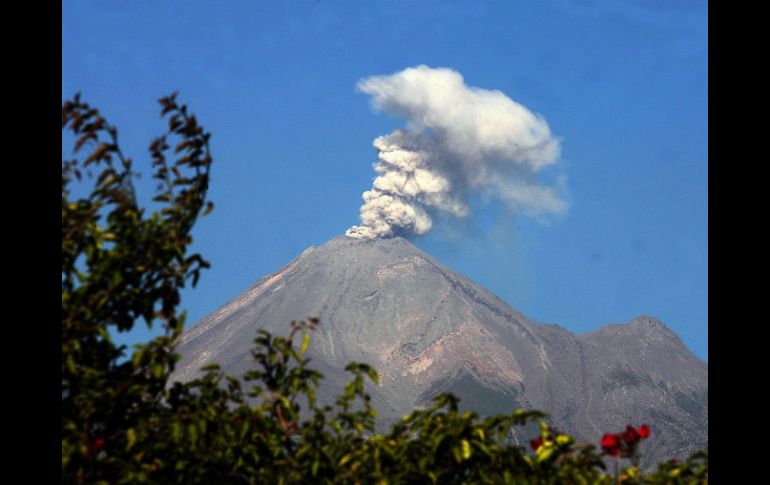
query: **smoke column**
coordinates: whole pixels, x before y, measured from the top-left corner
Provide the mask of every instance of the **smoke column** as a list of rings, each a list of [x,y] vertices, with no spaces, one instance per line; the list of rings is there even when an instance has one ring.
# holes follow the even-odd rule
[[[510,210],[528,215],[561,214],[568,206],[560,196],[558,187],[545,186],[539,181],[538,172],[557,161],[560,151],[559,142],[551,135],[547,122],[501,92],[467,86],[459,72],[446,68],[433,68],[421,65],[391,75],[367,77],[358,82],[357,89],[371,96],[373,108],[407,119],[408,129],[400,129],[375,139],[373,145],[378,151],[378,161],[373,167],[377,174],[371,189],[363,193],[364,204],[360,208],[361,224],[347,230],[346,235],[357,238],[372,238],[426,234],[432,227],[432,213],[444,212],[463,219],[469,212],[468,202],[470,194],[481,193],[502,200]]]

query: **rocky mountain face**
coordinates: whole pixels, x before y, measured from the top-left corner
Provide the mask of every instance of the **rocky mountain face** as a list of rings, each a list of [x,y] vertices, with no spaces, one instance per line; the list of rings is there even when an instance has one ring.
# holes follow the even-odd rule
[[[317,315],[322,321],[310,344],[311,366],[326,375],[318,398],[332,400],[349,376],[342,370],[349,361],[368,362],[380,372],[381,382],[371,393],[383,425],[418,407],[428,405],[434,395],[450,390],[462,399],[461,406],[486,415],[512,411],[517,408],[534,408],[549,412],[554,427],[596,444],[604,432],[621,431],[627,423],[649,423],[654,433],[642,446],[645,464],[674,457],[684,458],[691,452],[708,445],[708,366],[689,352],[678,337],[657,320],[643,315],[625,324],[606,326],[590,334],[576,335],[559,326],[534,323],[483,288],[440,263],[402,238],[363,240],[340,236],[318,247],[309,248],[287,266],[261,280],[183,333],[177,350],[184,356],[171,379],[184,381],[196,376],[201,366],[217,361],[227,373],[239,375],[252,367],[250,352],[258,327],[285,336],[291,321]],[[523,443],[532,436],[515,437]]]

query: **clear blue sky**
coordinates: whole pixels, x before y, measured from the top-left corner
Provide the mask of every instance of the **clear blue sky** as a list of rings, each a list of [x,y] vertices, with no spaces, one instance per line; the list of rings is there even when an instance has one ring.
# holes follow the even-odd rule
[[[351,0],[237,1],[166,0],[62,1],[62,96],[66,99],[79,92],[119,128],[122,146],[149,179],[147,143],[164,130],[155,99],[176,90],[212,135],[214,162],[210,194],[217,207],[195,230],[195,248],[213,263],[196,289],[183,294],[190,325],[312,245],[320,244],[357,224],[362,192],[371,186],[376,155],[372,140],[404,125],[404,120],[372,111],[368,96],[355,90],[356,81],[367,76],[389,74],[421,64],[460,71],[468,85],[501,91],[545,119],[561,144],[560,168],[567,176],[569,211],[545,224],[500,210],[500,203],[475,201],[472,220],[452,227],[444,225],[413,241],[423,250],[486,287],[537,322],[557,323],[578,334],[645,314],[662,319],[700,358],[708,359],[708,247],[707,230],[708,152],[707,1],[355,1]],[[147,336],[142,330],[123,340],[132,343]]]

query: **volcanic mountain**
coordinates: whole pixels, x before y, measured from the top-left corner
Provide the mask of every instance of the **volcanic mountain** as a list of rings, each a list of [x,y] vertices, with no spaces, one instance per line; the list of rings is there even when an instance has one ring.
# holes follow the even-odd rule
[[[182,334],[177,349],[184,356],[171,380],[190,380],[208,363],[219,363],[225,372],[238,375],[253,367],[250,351],[258,328],[286,336],[291,321],[317,315],[321,321],[310,346],[311,366],[325,375],[318,397],[330,401],[349,377],[343,370],[348,361],[368,362],[380,372],[380,386],[369,386],[382,426],[419,406],[427,406],[438,392],[453,392],[461,398],[461,407],[489,415],[521,408],[546,410],[556,428],[596,444],[604,432],[620,431],[628,424],[649,423],[654,433],[642,448],[647,464],[673,457],[681,458],[708,445],[708,366],[689,352],[680,339],[657,319],[643,315],[625,324],[612,324],[585,335],[576,335],[557,325],[533,323],[488,291],[427,255],[403,238],[365,240],[339,236],[318,247],[312,247],[277,272],[262,279]],[[530,436],[521,432],[513,438],[524,443]]]

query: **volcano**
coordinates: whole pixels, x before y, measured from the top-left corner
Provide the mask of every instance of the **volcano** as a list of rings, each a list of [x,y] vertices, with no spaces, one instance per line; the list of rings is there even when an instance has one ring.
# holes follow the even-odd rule
[[[534,323],[487,290],[445,266],[401,237],[368,240],[339,236],[318,247],[311,247],[279,271],[265,277],[181,334],[177,349],[183,357],[171,379],[185,381],[198,376],[202,365],[218,362],[226,373],[238,375],[254,367],[250,352],[258,328],[264,328],[276,335],[287,335],[291,321],[314,316],[321,320],[308,351],[312,367],[324,374],[318,399],[332,401],[349,377],[343,369],[349,361],[366,362],[378,370],[381,384],[369,388],[382,427],[414,409],[429,405],[433,397],[442,392],[452,392],[461,398],[461,407],[486,415],[509,412],[519,408],[544,410],[555,428],[596,444],[603,433],[620,431],[628,424],[649,423],[654,433],[641,448],[645,464],[675,457],[681,460],[694,451],[708,446],[708,365],[694,356],[674,333],[654,317],[640,316],[624,324],[611,324],[589,334],[576,335],[557,325]],[[531,436],[520,430],[516,440],[524,444]]]

